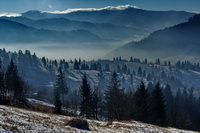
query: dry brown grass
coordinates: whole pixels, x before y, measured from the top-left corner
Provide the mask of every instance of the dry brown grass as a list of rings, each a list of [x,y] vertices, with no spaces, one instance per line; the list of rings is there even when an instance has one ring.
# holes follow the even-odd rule
[[[108,121],[105,126],[107,126],[107,127],[111,125],[112,125],[113,121]]]
[[[30,102],[28,103],[34,110],[48,113],[52,113],[54,108],[53,107],[49,107],[47,106],[35,103]]]

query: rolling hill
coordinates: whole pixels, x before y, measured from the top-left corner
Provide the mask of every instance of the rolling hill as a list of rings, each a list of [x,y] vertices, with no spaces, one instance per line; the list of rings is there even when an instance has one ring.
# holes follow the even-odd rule
[[[95,23],[83,21],[77,21],[71,20],[64,18],[48,18],[36,20],[34,20],[24,17],[0,17],[3,19],[9,20],[23,24],[29,26],[39,29],[43,29],[61,31],[67,31],[80,30],[85,30],[95,34],[101,37],[102,38],[108,39],[123,40],[131,39],[136,35],[143,35],[149,31],[145,30],[124,26],[119,26],[108,23]]]
[[[146,58],[146,57],[150,58],[154,58],[154,59],[159,57],[161,58],[176,57],[176,60],[179,60],[178,56],[183,58],[183,59],[187,57],[199,57],[200,55],[199,50],[200,52],[200,40],[199,42],[200,34],[200,15],[195,15],[188,20],[188,22],[182,23],[169,28],[164,28],[166,29],[156,31],[152,33],[146,38],[138,42],[131,42],[115,50],[111,53],[110,52],[109,56],[113,56],[120,55],[128,58],[131,56],[142,58]]]
[[[113,9],[108,8],[104,8],[100,10],[87,10],[77,11],[65,13],[59,14],[61,13],[54,13],[35,11],[29,11],[22,14],[23,17],[26,17],[35,20],[49,18],[56,18],[60,17],[78,21],[85,21],[95,23],[108,23],[116,25],[132,27],[132,28],[145,29],[151,31],[157,30],[165,27],[172,26],[174,25],[185,21],[190,17],[194,15],[194,13],[192,13],[181,11],[154,11],[139,9],[132,6],[128,6],[124,5],[126,6],[121,6],[119,7],[124,7],[123,9],[119,9],[117,8]]]
[[[20,23],[5,19],[0,19],[0,42],[3,43],[73,43],[71,42],[79,43],[96,42],[101,43],[99,42],[104,42],[109,41],[104,39],[103,39],[96,35],[88,31],[84,30],[75,30],[67,32],[68,31],[59,31],[43,29],[39,29],[28,26]]]

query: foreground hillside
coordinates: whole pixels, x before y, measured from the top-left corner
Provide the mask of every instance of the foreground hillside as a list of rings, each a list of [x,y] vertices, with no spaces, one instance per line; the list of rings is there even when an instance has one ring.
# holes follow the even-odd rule
[[[139,132],[141,133],[146,132],[153,133],[157,132],[162,133],[168,132],[183,133],[193,133],[193,131],[188,131],[180,130],[173,128],[164,128],[148,124],[146,124],[134,121],[119,122],[115,121],[111,122],[105,122],[90,120],[88,120],[90,131],[81,130],[74,128],[71,127],[66,124],[68,120],[74,119],[71,117],[58,115],[41,113],[42,112],[36,112],[12,107],[4,106],[0,105],[0,132],[9,132],[7,133],[14,132],[68,132],[72,133],[83,132],[116,132],[122,133]]]

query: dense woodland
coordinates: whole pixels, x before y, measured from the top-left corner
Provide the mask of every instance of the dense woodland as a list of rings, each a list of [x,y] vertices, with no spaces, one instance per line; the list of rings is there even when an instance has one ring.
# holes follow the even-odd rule
[[[170,61],[164,61],[163,63],[157,58],[155,62],[151,62],[146,59],[142,60],[130,57],[130,60],[126,60],[119,57],[115,57],[112,62],[134,62],[139,64],[138,70],[132,70],[126,66],[126,64],[116,66],[116,69],[111,68],[110,64],[103,65],[99,61],[89,62],[79,59],[65,61],[64,59],[60,60],[51,60],[44,57],[40,59],[35,54],[31,55],[30,51],[26,50],[24,54],[22,51],[13,53],[8,52],[4,49],[0,50],[1,60],[0,87],[1,103],[4,104],[22,107],[28,107],[27,101],[26,99],[36,90],[30,87],[23,77],[23,70],[21,73],[21,68],[24,66],[42,66],[48,68],[52,73],[56,70],[56,78],[53,92],[49,95],[54,97],[52,101],[55,105],[54,112],[58,114],[79,116],[85,118],[110,121],[115,120],[135,120],[162,126],[170,126],[185,129],[196,130],[200,130],[200,97],[194,94],[194,88],[186,88],[180,80],[173,76],[167,74],[164,70],[160,70],[160,66],[167,66],[171,69],[175,69],[177,73],[179,69],[200,71],[199,63],[190,63],[188,60],[183,62],[179,61],[173,65]],[[83,70],[94,70],[99,71],[99,84],[93,88],[88,79],[88,75],[83,73],[82,78],[82,82],[79,88],[74,88],[74,91],[69,87],[65,77],[65,73],[67,69],[72,69],[76,71]],[[122,88],[121,82],[126,79],[122,79],[118,77],[123,73],[130,75],[130,78],[135,75],[141,77],[141,81],[137,88],[129,88],[131,89]],[[141,66],[145,64],[154,68],[152,72],[146,72],[145,68]],[[35,98],[46,101],[44,96],[42,99],[39,95],[44,94],[42,90],[38,90],[37,96]],[[106,80],[103,74],[105,72],[110,73],[110,78]],[[180,89],[173,91],[176,86],[185,87],[184,90]],[[73,114],[69,114],[66,110],[70,109],[75,110]],[[148,81],[148,85],[144,83]],[[147,81],[142,80],[147,78]]]
[[[82,100],[80,106],[81,116],[87,118],[95,119],[112,120],[129,120],[133,119],[135,120],[153,124],[163,126],[170,126],[179,128],[188,129],[199,130],[200,110],[199,106],[200,104],[200,98],[196,99],[193,94],[193,91],[192,87],[189,93],[185,89],[182,93],[179,89],[174,96],[171,91],[171,87],[168,83],[165,87],[161,87],[159,80],[155,85],[151,82],[145,87],[143,80],[138,86],[137,91],[124,92],[124,89],[120,88],[120,81],[118,80],[117,73],[114,72],[112,76],[108,86],[106,90],[100,93],[96,89],[92,89],[89,84],[85,75],[84,75],[81,88],[81,94]]]

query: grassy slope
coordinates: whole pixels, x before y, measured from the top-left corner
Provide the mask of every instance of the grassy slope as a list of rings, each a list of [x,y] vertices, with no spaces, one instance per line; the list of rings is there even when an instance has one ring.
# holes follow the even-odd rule
[[[88,121],[91,131],[87,131],[76,129],[66,125],[67,121],[73,118],[71,117],[58,115],[45,113],[37,112],[23,109],[15,108],[16,107],[2,106],[1,104],[0,109],[0,132],[6,131],[7,132],[68,132],[73,133],[92,132],[116,132],[122,133],[138,132],[142,133],[143,132],[147,132],[151,133],[158,132],[165,132],[188,133],[192,133],[192,131],[185,131],[172,128],[163,128],[156,126],[148,124],[146,124],[134,121],[116,122],[118,121],[109,122],[105,122],[89,120]]]

